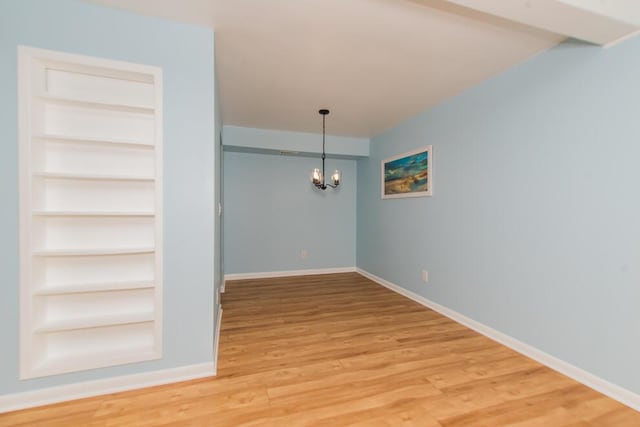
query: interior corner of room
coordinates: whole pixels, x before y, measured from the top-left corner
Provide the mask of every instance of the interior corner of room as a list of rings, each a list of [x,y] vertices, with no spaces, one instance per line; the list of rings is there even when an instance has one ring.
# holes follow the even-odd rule
[[[0,412],[137,387],[215,376],[225,281],[356,272],[640,411],[640,200],[637,196],[640,123],[640,37],[640,8],[631,4],[566,0],[531,3],[411,0],[290,2],[280,11],[264,2],[187,1],[180,7],[155,8],[152,1],[88,0],[9,0],[0,3],[0,185],[3,200],[0,216]],[[384,198],[384,163],[429,147],[429,192],[422,197]],[[322,189],[310,183],[310,174],[326,162],[325,182],[339,170],[339,185]]]

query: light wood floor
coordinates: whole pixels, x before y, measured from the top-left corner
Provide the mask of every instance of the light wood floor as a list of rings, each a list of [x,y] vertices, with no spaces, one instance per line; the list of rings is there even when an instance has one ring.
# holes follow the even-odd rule
[[[224,311],[222,326],[218,377],[116,394],[0,415],[0,425],[93,426],[148,426],[171,425],[216,426],[346,426],[546,426],[640,426],[640,414],[397,294],[393,293],[354,273],[343,274],[229,282],[223,299]]]

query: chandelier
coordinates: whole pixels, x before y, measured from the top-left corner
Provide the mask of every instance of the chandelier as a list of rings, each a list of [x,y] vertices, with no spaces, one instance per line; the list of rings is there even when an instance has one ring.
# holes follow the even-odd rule
[[[329,109],[322,109],[318,111],[322,116],[323,121],[322,134],[322,170],[319,168],[314,168],[311,174],[311,182],[317,189],[325,190],[329,187],[333,188],[337,188],[340,183],[341,177],[340,171],[336,169],[331,176],[331,184],[325,182],[325,160],[326,156],[325,151],[325,118],[329,113]]]

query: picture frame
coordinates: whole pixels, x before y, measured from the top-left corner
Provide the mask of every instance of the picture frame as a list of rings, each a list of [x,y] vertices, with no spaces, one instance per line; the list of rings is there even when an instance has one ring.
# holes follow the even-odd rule
[[[385,159],[381,161],[381,199],[387,199],[432,196],[433,186],[433,154],[432,145],[428,145],[417,149]]]

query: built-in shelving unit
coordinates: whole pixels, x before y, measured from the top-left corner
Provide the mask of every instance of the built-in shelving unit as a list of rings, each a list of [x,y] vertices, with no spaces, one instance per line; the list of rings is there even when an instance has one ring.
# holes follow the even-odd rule
[[[160,358],[162,353],[162,72],[155,67],[99,59],[31,48],[19,47],[20,164],[21,348],[21,379]]]

